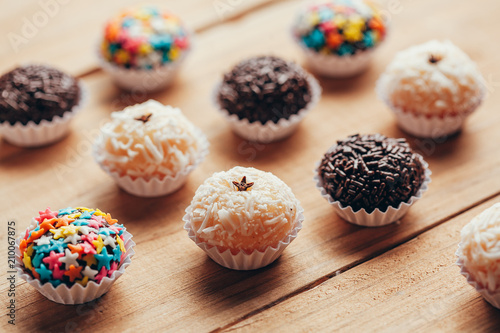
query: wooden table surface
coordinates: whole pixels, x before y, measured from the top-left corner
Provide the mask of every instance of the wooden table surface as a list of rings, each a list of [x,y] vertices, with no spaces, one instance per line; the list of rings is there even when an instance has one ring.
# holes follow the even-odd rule
[[[18,232],[22,232],[39,209],[84,205],[111,212],[134,236],[136,254],[130,267],[105,296],[85,305],[65,306],[50,302],[18,277],[16,292],[16,326],[9,325],[3,312],[8,301],[6,275],[7,240],[5,223],[0,235],[1,270],[0,277],[1,331],[110,331],[185,331],[189,332],[230,331],[390,331],[499,331],[500,315],[461,276],[454,257],[460,230],[471,218],[500,199],[500,93],[500,63],[497,59],[500,4],[497,0],[460,1],[454,0],[395,0],[381,1],[393,27],[388,39],[378,52],[369,71],[350,80],[319,80],[323,88],[322,99],[293,136],[283,142],[267,145],[252,144],[235,136],[210,102],[210,93],[221,74],[243,58],[254,55],[273,54],[302,63],[302,55],[289,36],[289,26],[301,1],[209,0],[154,1],[180,15],[197,34],[195,47],[171,89],[147,96],[122,93],[98,67],[94,51],[104,20],[120,8],[135,1],[43,1],[5,1],[0,12],[0,73],[29,61],[50,63],[81,78],[90,90],[89,102],[73,124],[71,135],[54,145],[37,149],[23,149],[0,142],[0,215],[2,221],[15,220]],[[197,187],[215,171],[226,170],[235,165],[251,166],[272,172],[289,184],[305,209],[304,228],[278,261],[265,268],[247,272],[232,271],[215,264],[186,236],[181,219]],[[354,226],[341,220],[316,189],[312,180],[314,164],[336,140],[358,132],[408,138],[413,148],[424,155],[433,173],[430,189],[399,223],[375,229]],[[174,195],[151,199],[137,198],[124,192],[94,163],[89,150],[99,127],[113,111],[151,98],[181,108],[188,118],[204,131],[211,142],[210,155],[190,176],[186,185]],[[488,95],[483,105],[468,120],[463,133],[444,142],[414,139],[399,130],[390,111],[375,97],[375,81],[398,50],[435,38],[452,40],[476,61],[485,78]],[[23,37],[23,26],[38,19],[36,28],[15,45],[8,41],[15,34]],[[47,9],[41,3],[53,4]]]

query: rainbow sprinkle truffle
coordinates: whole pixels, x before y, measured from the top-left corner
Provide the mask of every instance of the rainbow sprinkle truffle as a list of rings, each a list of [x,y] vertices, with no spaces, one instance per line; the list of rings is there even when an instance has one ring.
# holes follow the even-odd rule
[[[330,54],[340,56],[347,56],[354,55],[355,53],[376,47],[380,42],[384,40],[386,33],[386,26],[377,7],[369,1],[357,0],[333,0],[318,3],[310,6],[300,13],[293,26],[292,31],[295,38],[302,46],[322,54]]]
[[[190,47],[189,35],[178,17],[153,7],[143,7],[124,10],[108,21],[105,27],[104,36],[101,45],[101,53],[102,57],[113,64],[127,68],[145,69],[150,70],[173,62],[183,57]]]
[[[42,284],[49,283],[56,287],[62,283],[70,287],[78,283],[85,287],[91,280],[99,284],[104,277],[111,277],[114,272],[118,270],[126,255],[123,233],[126,229],[108,214],[96,209],[81,207],[73,208],[69,207],[52,212],[48,207],[45,211],[40,211],[38,217],[33,218],[32,222],[21,241],[19,247],[23,265],[26,272],[34,278],[40,280]]]

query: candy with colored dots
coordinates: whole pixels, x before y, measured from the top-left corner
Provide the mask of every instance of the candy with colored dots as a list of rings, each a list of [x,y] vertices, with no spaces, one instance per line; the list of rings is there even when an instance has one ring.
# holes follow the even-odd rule
[[[128,9],[121,12],[106,23],[100,49],[101,56],[107,61],[115,65],[126,68],[151,70],[176,61],[190,49],[190,35],[179,19],[170,13],[161,11],[154,7],[145,6],[133,9]]]
[[[98,284],[111,273],[119,269],[126,254],[125,244],[121,235],[126,229],[108,214],[101,211],[82,207],[73,208],[69,207],[52,212],[48,207],[45,211],[40,211],[33,223],[28,229],[20,243],[19,249],[21,253],[21,265],[26,273],[35,279],[39,279],[42,285],[49,283],[56,287],[62,284],[70,287],[78,283],[84,287],[92,282]]]
[[[321,0],[303,7],[292,26],[292,36],[301,47],[305,54],[309,69],[321,75],[340,78],[356,75],[368,67],[374,50],[385,39],[387,27],[380,9],[369,0]]]
[[[386,25],[382,19],[380,11],[374,4],[369,1],[359,0],[330,0],[309,6],[300,13],[295,22],[292,29],[294,37],[298,42],[306,47],[319,53],[336,55],[341,56],[348,56],[375,47],[385,38],[386,30]]]

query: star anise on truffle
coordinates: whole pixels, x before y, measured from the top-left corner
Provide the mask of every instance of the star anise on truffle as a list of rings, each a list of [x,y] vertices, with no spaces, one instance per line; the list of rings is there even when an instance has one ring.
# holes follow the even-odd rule
[[[441,55],[437,55],[431,54],[428,59],[429,62],[433,64],[434,64],[440,61],[443,57]]]
[[[148,122],[152,115],[150,112],[149,114],[147,114],[137,118],[133,118],[138,121],[142,121],[144,123]]]
[[[240,191],[245,191],[249,188],[254,185],[254,182],[248,183],[246,181],[246,176],[244,176],[241,180],[240,182],[234,181],[232,182],[234,186],[236,186],[239,192]]]

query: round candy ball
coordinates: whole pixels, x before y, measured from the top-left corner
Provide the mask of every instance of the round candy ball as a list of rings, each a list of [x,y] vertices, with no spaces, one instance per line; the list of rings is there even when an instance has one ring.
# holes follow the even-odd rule
[[[295,39],[299,44],[307,49],[326,55],[349,56],[372,49],[380,44],[385,38],[387,29],[378,7],[370,1],[358,0],[331,0],[318,2],[307,6],[298,15],[292,27],[292,32]]]
[[[312,100],[312,93],[307,74],[300,66],[277,57],[271,56],[261,56],[247,59],[240,62],[229,72],[225,74],[217,96],[221,108],[227,110],[228,113],[237,115],[239,119],[248,119],[249,123],[258,122],[265,124],[269,121],[276,123],[281,119],[289,119],[291,115],[299,113]]]
[[[206,145],[206,138],[182,113],[180,109],[166,106],[152,99],[144,103],[128,107],[121,111],[112,113],[111,120],[101,128],[101,133],[94,146],[95,153],[97,161],[112,172],[116,172],[121,176],[129,176],[133,179],[140,177],[147,180],[153,178],[163,179],[168,176],[174,177],[180,170],[184,170],[189,166],[195,164]]]
[[[97,209],[81,207],[73,208],[69,207],[54,212],[48,208],[44,211],[40,211],[38,216],[33,219],[20,242],[19,247],[24,271],[43,284],[49,283],[56,287],[63,283],[69,287],[78,284],[85,286],[92,281],[98,284],[106,277],[111,277],[114,272],[118,270],[125,256],[126,252],[123,235],[126,229],[108,214]]]
[[[438,117],[454,115],[465,115],[473,111],[481,102],[484,96],[483,78],[474,62],[459,48],[449,41],[441,41],[433,40],[422,44],[413,46],[398,53],[381,76],[377,84],[377,89],[380,96],[391,108],[395,108],[418,115],[430,117]]]
[[[42,65],[25,65],[27,66],[18,67],[0,77],[0,123],[8,122],[12,125],[18,122],[24,125],[31,121],[38,125],[43,120],[51,121],[56,116],[61,116],[66,112],[71,111],[73,107],[79,104],[81,97],[81,93],[78,80],[71,76],[50,66]]]
[[[354,212],[364,209],[368,214],[377,209],[383,212],[390,206],[397,208],[400,203],[408,201],[420,188],[425,178],[425,169],[421,156],[412,151],[405,139],[388,138],[380,134],[362,135],[357,134],[340,141],[325,154],[318,168],[318,172],[326,191],[335,201],[339,201],[344,207],[350,206]]]
[[[500,203],[497,203],[472,219],[461,231],[461,240],[459,248],[458,255],[462,262],[464,267],[471,277],[480,287],[484,288],[490,292],[494,293],[500,290]]]
[[[171,13],[161,10],[153,6],[143,6],[122,11],[110,19],[106,24],[100,50],[102,58],[115,65],[126,68],[151,70],[177,61],[185,56],[190,47],[190,35],[179,18]]]
[[[289,187],[281,180],[271,173],[252,168],[236,167],[226,171],[216,173],[205,181],[197,190],[190,206],[192,213],[191,227],[199,240],[213,246],[217,246],[222,252],[229,248],[234,255],[241,250],[250,253],[256,250],[264,251],[267,247],[275,245],[281,240],[285,239],[294,228],[299,214],[299,203]]]

